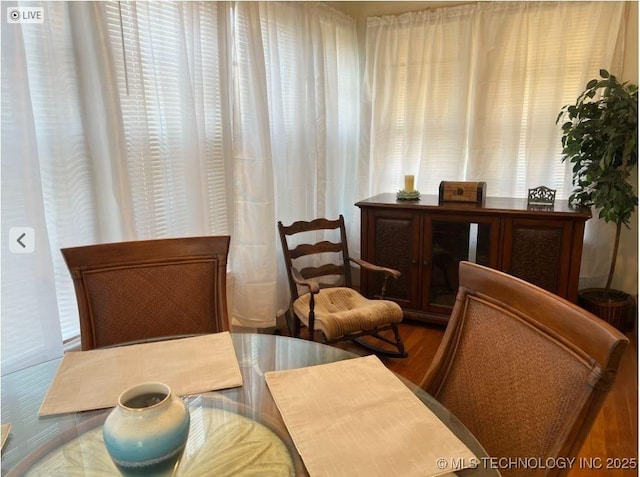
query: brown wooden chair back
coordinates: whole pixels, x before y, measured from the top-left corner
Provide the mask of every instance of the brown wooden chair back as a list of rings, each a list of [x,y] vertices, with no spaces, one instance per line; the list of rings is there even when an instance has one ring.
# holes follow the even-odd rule
[[[164,337],[229,331],[226,296],[226,268],[230,239],[228,235],[124,242],[61,249],[73,279],[79,312],[82,350],[86,350],[135,341]]]
[[[302,278],[316,280],[322,287],[337,286],[352,287],[351,272],[346,231],[343,216],[341,215],[335,220],[321,218],[310,221],[298,221],[286,227],[280,221],[278,224],[292,300],[309,290],[300,290],[292,276],[293,269],[298,269]],[[295,235],[305,243],[295,245],[288,243],[288,238]],[[334,233],[330,240],[326,240],[324,236],[325,231],[331,234],[332,230]]]
[[[459,269],[460,285],[456,302],[441,345],[421,386],[455,414],[478,439],[492,457],[511,459],[541,459],[576,456],[612,384],[628,339],[613,327],[570,302],[522,280],[498,271],[463,261]],[[553,468],[526,468],[523,463],[500,469],[503,475],[523,477],[530,476],[565,475],[569,469]]]

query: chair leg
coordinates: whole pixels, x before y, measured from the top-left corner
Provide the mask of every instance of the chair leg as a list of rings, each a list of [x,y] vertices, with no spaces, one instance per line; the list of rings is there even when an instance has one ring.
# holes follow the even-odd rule
[[[394,335],[399,354],[404,356],[404,357],[408,356],[406,352],[405,353],[405,348],[400,335],[398,327],[396,323],[392,323],[391,327],[394,333]]]
[[[392,351],[386,348],[382,348],[374,345],[360,338],[356,338],[351,340],[372,351],[377,355],[380,356],[396,358],[404,358],[408,357],[408,353],[405,350],[405,348],[401,338],[397,324],[393,323],[390,326],[394,334],[394,341],[378,334],[377,332],[370,335],[380,340],[390,344],[396,347],[398,351]]]
[[[300,334],[300,322],[296,315],[290,310],[285,311],[285,319],[290,336],[297,338],[299,338]]]

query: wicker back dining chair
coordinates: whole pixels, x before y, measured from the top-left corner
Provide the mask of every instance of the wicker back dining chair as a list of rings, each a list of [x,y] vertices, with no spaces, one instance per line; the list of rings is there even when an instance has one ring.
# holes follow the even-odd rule
[[[383,298],[387,278],[397,278],[401,272],[389,268],[379,267],[349,255],[344,219],[341,214],[337,220],[321,218],[310,221],[298,221],[286,227],[279,221],[278,226],[289,283],[291,298],[287,321],[293,324],[293,335],[299,337],[301,322],[308,327],[309,339],[314,340],[317,330],[323,342],[330,344],[346,340],[352,340],[382,356],[407,357],[397,324],[403,320],[403,312],[399,305]],[[386,276],[378,299],[367,299],[352,287],[351,263]],[[385,335],[385,330],[391,330],[392,336]],[[367,336],[373,337],[374,341],[362,338]]]
[[[428,372],[421,386],[454,413],[476,437],[491,457],[511,459],[541,459],[576,456],[613,382],[628,339],[613,327],[581,308],[547,291],[505,273],[467,262],[461,262],[459,272],[459,291],[444,337]],[[521,463],[500,470],[503,475],[520,477],[565,475],[570,469],[544,467],[527,468]]]
[[[141,340],[225,331],[229,330],[226,296],[226,268],[230,239],[229,235],[123,242],[61,249],[73,279],[79,312],[82,350],[86,350]]]

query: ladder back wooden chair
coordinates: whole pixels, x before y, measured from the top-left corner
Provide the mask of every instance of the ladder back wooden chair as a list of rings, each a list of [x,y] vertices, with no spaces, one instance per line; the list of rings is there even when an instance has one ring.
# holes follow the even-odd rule
[[[575,305],[549,292],[522,280],[495,270],[467,262],[461,262],[459,273],[459,291],[444,337],[421,386],[455,414],[475,436],[491,457],[512,459],[523,458],[571,458],[577,455],[613,382],[628,339],[609,324]],[[502,475],[518,477],[566,475],[570,469],[552,468],[527,468],[515,465],[501,470]]]
[[[230,236],[210,236],[123,242],[61,249],[73,279],[79,312],[82,350],[86,350],[136,341],[225,331],[229,330],[226,295],[226,270]]]
[[[310,221],[298,221],[286,227],[279,221],[278,226],[290,289],[291,300],[286,322],[292,323],[292,335],[300,336],[300,322],[307,326],[310,340],[315,340],[316,331],[320,333],[322,342],[330,344],[345,340],[352,340],[382,356],[407,357],[397,324],[403,320],[403,310],[394,302],[384,299],[384,290],[387,277],[397,278],[401,272],[387,268],[377,266],[349,256],[344,218],[341,214],[337,220],[321,218]],[[379,299],[370,300],[352,288],[351,263],[385,275],[384,285]],[[391,329],[393,337],[380,333]],[[364,336],[372,336],[374,340],[364,340]]]

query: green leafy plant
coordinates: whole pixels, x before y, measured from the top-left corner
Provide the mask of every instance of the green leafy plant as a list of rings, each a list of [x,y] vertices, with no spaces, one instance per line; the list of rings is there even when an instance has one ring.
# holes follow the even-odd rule
[[[575,104],[563,106],[555,123],[562,122],[562,161],[568,161],[574,165],[572,181],[575,188],[569,198],[570,203],[599,208],[599,217],[616,225],[614,248],[606,288],[610,288],[615,268],[622,224],[629,228],[630,219],[638,202],[638,198],[629,180],[633,168],[637,163],[637,121],[638,89],[637,85],[619,82],[615,76],[602,68],[599,79],[592,79],[577,99]]]

